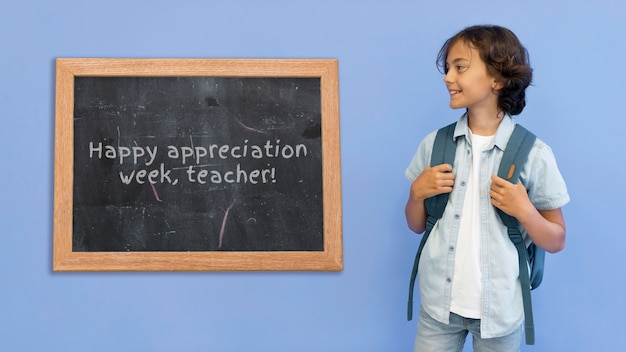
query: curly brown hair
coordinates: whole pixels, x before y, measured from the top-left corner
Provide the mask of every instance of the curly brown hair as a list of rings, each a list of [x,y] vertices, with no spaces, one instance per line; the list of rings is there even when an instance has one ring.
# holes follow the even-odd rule
[[[532,82],[532,69],[530,65],[528,52],[513,32],[504,27],[492,25],[478,25],[465,28],[445,42],[437,55],[437,65],[441,72],[446,72],[446,62],[449,49],[460,40],[466,43],[478,51],[481,58],[485,63],[489,74],[502,82],[503,86],[499,91],[498,102],[498,107],[502,112],[512,115],[519,115],[526,105],[525,90]]]

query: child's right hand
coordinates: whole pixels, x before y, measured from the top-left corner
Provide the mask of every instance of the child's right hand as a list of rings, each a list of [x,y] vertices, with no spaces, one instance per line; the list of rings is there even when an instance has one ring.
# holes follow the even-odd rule
[[[455,177],[452,171],[452,166],[449,164],[441,164],[433,167],[428,166],[423,171],[411,185],[410,196],[412,200],[417,201],[423,200],[443,193],[450,193],[454,185]]]

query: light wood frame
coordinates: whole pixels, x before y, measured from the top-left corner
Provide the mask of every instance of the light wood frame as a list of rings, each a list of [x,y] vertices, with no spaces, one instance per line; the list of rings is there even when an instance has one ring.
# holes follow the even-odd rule
[[[56,62],[56,102],[54,178],[54,212],[53,271],[339,271],[343,270],[342,225],[338,73],[338,61],[333,59],[166,59],[58,58]],[[315,77],[321,80],[323,209],[324,251],[265,252],[72,252],[74,154],[74,81],[77,76],[98,77],[128,76],[139,77],[161,76],[254,77]]]

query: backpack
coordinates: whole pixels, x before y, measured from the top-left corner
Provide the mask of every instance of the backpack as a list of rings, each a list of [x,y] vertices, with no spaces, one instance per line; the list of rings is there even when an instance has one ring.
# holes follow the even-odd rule
[[[545,251],[532,243],[527,248],[519,229],[517,219],[496,208],[498,214],[502,221],[507,227],[509,237],[517,249],[519,261],[519,275],[522,292],[525,320],[526,344],[530,345],[534,344],[534,329],[530,291],[538,287],[542,282],[545,257]],[[536,139],[536,136],[517,123],[504,151],[498,170],[497,176],[505,179],[514,184],[518,182],[521,170]],[[445,193],[424,200],[427,212],[426,230],[421,240],[415,259],[411,275],[407,317],[409,321],[412,319],[414,286],[421,254],[430,233],[436,223],[442,216],[448,201],[449,194]],[[454,139],[455,122],[438,130],[433,147],[431,158],[431,166],[447,163],[453,166],[456,150],[456,143]]]

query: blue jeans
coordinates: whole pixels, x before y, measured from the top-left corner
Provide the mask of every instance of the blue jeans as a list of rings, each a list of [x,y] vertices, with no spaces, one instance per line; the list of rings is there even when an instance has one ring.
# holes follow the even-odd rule
[[[437,321],[430,317],[421,307],[414,350],[416,352],[462,352],[467,335],[471,333],[473,337],[473,348],[474,352],[519,352],[521,343],[522,331],[522,324],[512,334],[501,337],[486,339],[480,338],[480,320],[465,318],[453,313],[450,314],[450,324],[444,324]]]

